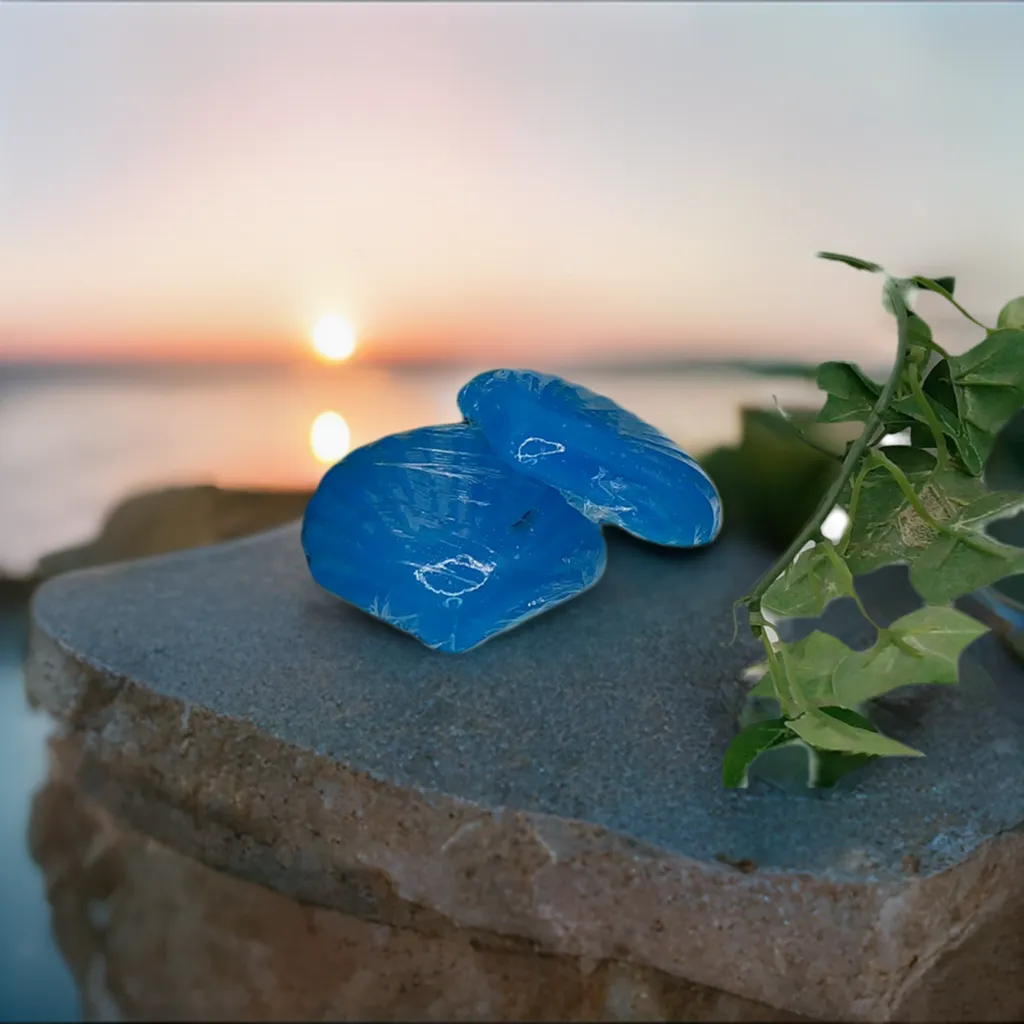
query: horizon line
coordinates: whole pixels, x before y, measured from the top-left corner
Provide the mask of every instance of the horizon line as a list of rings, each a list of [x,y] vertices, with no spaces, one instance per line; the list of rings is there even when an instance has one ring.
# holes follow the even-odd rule
[[[137,356],[132,358],[107,356],[70,359],[31,359],[6,357],[0,352],[0,384],[6,374],[47,375],[51,373],[158,372],[303,370],[328,374],[380,370],[423,372],[485,367],[526,369],[538,365],[553,369],[583,372],[636,374],[666,372],[745,372],[761,375],[815,379],[818,363],[814,361],[744,357],[716,358],[705,356],[658,356],[636,359],[603,358],[599,359],[489,360],[469,355],[434,358],[357,358],[334,363],[310,358],[293,357],[234,359]],[[871,366],[866,370],[886,368]]]

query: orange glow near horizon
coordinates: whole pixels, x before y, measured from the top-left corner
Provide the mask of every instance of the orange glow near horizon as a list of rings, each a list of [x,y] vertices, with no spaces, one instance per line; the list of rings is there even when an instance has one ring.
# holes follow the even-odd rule
[[[1019,291],[1024,252],[1024,207],[1018,200],[1024,133],[991,128],[1017,122],[1024,69],[1014,47],[1024,28],[1024,5],[637,4],[17,4],[0,2],[0,132],[4,152],[0,209],[0,361],[288,362],[329,372],[339,366],[464,361],[511,365],[662,361],[679,357],[891,361],[895,335],[870,276],[847,274],[814,258],[819,249],[864,253],[901,274],[958,275],[958,288],[983,320]],[[922,296],[938,339],[953,352],[976,342],[976,329],[934,296]],[[934,99],[912,126],[886,97],[905,81]],[[968,219],[938,216],[949,209],[971,210]],[[880,167],[894,187],[876,188]],[[889,44],[907,58],[894,67]],[[921,154],[931,171],[920,181]]]

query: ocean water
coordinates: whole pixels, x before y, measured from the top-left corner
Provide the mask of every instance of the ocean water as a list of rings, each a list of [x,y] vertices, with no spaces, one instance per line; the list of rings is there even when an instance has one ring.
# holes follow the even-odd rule
[[[254,487],[310,487],[343,451],[399,430],[459,419],[455,394],[476,369],[413,372],[313,368],[91,373],[81,377],[58,371],[13,378],[0,370],[0,576],[29,574],[42,554],[88,540],[99,528],[107,511],[127,494],[151,487],[201,482]],[[52,937],[51,916],[42,876],[28,854],[27,829],[32,797],[45,780],[47,719],[26,707],[20,663],[25,631],[25,608],[0,601],[0,942],[0,1020],[80,1020],[80,993]],[[774,395],[786,407],[815,406],[820,400],[811,384],[805,380],[718,372],[624,374],[567,370],[565,375],[612,397],[662,429],[696,455],[739,438],[741,405],[770,405]]]
[[[341,456],[347,426],[348,446],[357,447],[392,432],[460,419],[456,403],[458,389],[478,368],[436,371],[393,371],[314,367],[93,374],[79,378],[58,373],[4,384],[0,367],[0,574],[28,574],[41,554],[85,541],[96,532],[110,507],[132,491],[175,484],[206,482],[226,486],[313,487],[328,463]],[[803,379],[717,372],[617,373],[568,369],[560,372],[636,411],[696,455],[719,444],[738,440],[741,404],[771,405],[774,395],[785,405],[814,407],[821,402],[813,384]],[[314,424],[325,412],[337,414],[317,430],[318,458],[310,439]]]

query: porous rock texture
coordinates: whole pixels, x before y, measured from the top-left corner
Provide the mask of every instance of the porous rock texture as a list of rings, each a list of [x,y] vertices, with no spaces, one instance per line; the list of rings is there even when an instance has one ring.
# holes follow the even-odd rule
[[[759,784],[742,793],[722,790],[719,767],[744,690],[739,671],[757,655],[743,638],[731,646],[731,608],[772,557],[734,535],[703,551],[665,552],[610,533],[608,571],[599,588],[467,655],[439,654],[329,597],[308,578],[296,525],[214,548],[71,574],[45,584],[35,596],[28,673],[29,694],[62,720],[67,740],[77,744],[75,785],[128,826],[192,858],[300,901],[379,924],[436,934],[455,927],[500,947],[646,968],[787,1011],[825,1019],[1003,1019],[1024,1013],[1024,960],[1019,934],[1024,892],[1024,677],[992,637],[965,653],[960,686],[917,691],[888,704],[886,730],[926,752],[927,758],[879,761],[834,792],[795,797]],[[893,577],[875,580],[876,615],[893,618]]]
[[[31,852],[44,873],[56,939],[79,986],[87,1020],[291,1020],[570,1020],[796,1021],[802,1018],[636,964],[534,953],[530,948],[453,926],[423,931],[383,924],[299,902],[264,887],[212,869],[130,829],[84,795],[73,780],[80,744],[69,738],[52,742],[49,783],[35,797],[30,832]]]

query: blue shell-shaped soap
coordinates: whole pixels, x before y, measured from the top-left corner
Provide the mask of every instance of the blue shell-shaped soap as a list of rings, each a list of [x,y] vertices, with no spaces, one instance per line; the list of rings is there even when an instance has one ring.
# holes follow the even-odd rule
[[[713,483],[697,462],[659,431],[609,399],[559,377],[528,370],[497,369],[477,375],[462,388],[457,399],[463,415],[482,430],[492,448],[516,470],[556,488],[572,506],[596,523],[615,525],[645,541],[677,547],[705,546],[718,535],[722,522],[721,501]]]
[[[607,560],[601,529],[569,505],[556,490],[514,469],[493,453],[479,428],[468,424],[448,424],[392,435],[351,452],[324,475],[305,512],[301,541],[314,579],[328,591],[417,638],[433,649],[463,652],[583,592],[601,577]]]

